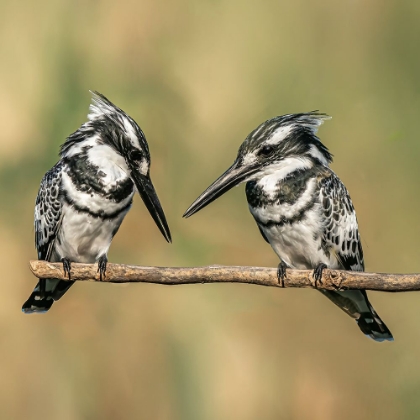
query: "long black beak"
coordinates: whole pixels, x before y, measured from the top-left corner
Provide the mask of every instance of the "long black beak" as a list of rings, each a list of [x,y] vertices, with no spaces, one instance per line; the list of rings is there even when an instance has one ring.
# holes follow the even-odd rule
[[[167,242],[171,242],[171,236],[168,224],[156,192],[149,176],[140,174],[136,169],[131,170],[131,175],[132,179],[136,186],[138,191],[150,214],[154,220],[157,226],[167,241]]]
[[[257,171],[256,167],[241,166],[243,165],[237,159],[233,165],[202,193],[191,205],[184,214],[183,217],[188,218],[215,200],[233,187],[246,180],[251,175]]]

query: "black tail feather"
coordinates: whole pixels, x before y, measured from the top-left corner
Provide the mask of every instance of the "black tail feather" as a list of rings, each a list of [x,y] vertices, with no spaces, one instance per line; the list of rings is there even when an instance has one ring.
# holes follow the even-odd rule
[[[32,313],[44,313],[48,311],[54,302],[51,292],[40,293],[40,291],[34,290],[26,302],[22,305],[22,311],[27,314]]]
[[[371,305],[368,298],[366,291],[362,290],[335,291],[319,290],[341,309],[350,316],[355,319],[361,331],[366,335],[374,340],[379,342],[386,341],[393,341],[393,337],[390,331]]]
[[[22,305],[22,310],[25,314],[38,313],[45,313],[50,309],[53,303],[61,298],[74,283],[73,281],[65,281],[52,279],[52,280],[41,279],[26,302]]]
[[[68,290],[75,282],[73,281],[66,281],[60,280],[62,281],[58,281],[52,293],[52,294],[54,301],[58,301]]]
[[[356,320],[360,329],[363,333],[371,338],[376,341],[382,342],[383,341],[394,341],[392,334],[383,321],[379,317],[376,313],[372,307],[372,313],[367,313],[361,314],[360,318]]]

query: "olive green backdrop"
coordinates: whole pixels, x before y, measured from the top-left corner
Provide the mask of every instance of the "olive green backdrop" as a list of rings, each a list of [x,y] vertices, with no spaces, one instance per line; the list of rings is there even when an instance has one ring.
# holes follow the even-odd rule
[[[42,175],[56,162],[59,144],[86,119],[91,89],[103,93],[135,119],[146,133],[152,155],[152,176],[173,233],[173,245],[167,245],[138,197],[112,244],[109,256],[112,262],[151,265],[200,265],[213,264],[277,266],[277,257],[261,237],[247,208],[243,185],[233,190],[187,221],[181,218],[185,209],[233,160],[240,142],[261,122],[276,115],[318,109],[334,117],[320,129],[319,135],[335,156],[333,167],[349,189],[358,213],[368,271],[420,272],[420,134],[420,2],[410,1],[240,1],[148,0],[136,1],[1,1],[0,6],[0,263],[1,271],[0,338],[0,412],[3,419],[161,419],[165,420],[344,419],[414,419],[420,417],[420,294],[371,294],[371,301],[394,334],[395,343],[376,343],[364,337],[353,322],[317,292],[306,290],[278,290],[247,285],[202,285],[175,287],[145,285],[77,284],[46,316],[24,316],[19,309],[36,282],[28,270],[28,260],[34,257],[33,205]]]

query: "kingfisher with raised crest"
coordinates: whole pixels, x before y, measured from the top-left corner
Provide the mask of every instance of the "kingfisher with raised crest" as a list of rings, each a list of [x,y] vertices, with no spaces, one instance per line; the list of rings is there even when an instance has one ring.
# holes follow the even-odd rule
[[[278,270],[279,281],[285,281],[288,268],[313,270],[314,284],[321,283],[323,268],[364,271],[363,253],[355,210],[346,187],[329,166],[332,161],[332,155],[317,136],[318,126],[331,117],[315,111],[307,113],[291,114],[275,117],[263,123],[250,133],[240,147],[235,163],[201,194],[185,212],[184,217],[189,217],[238,184],[246,181],[246,195],[250,211],[254,218],[264,239],[269,243],[280,259]],[[376,341],[393,340],[392,334],[369,302],[366,291],[361,290],[333,291],[318,289],[329,299],[355,320],[363,333]]]
[[[59,161],[42,179],[35,206],[35,242],[38,253],[38,259],[53,262],[62,262],[64,271],[70,278],[71,262],[97,263],[101,279],[106,275],[107,255],[111,242],[132,204],[134,193],[138,192],[155,222],[166,240],[171,243],[171,234],[162,208],[150,177],[150,152],[144,133],[133,119],[98,92],[92,92],[92,102],[87,122],[67,138],[61,148]],[[49,310],[54,301],[59,300],[75,282],[55,279],[40,279],[32,294],[22,307],[24,313],[41,313]]]

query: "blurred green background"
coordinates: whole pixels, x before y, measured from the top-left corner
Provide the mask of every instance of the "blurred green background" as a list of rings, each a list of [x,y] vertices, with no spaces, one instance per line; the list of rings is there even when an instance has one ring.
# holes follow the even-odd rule
[[[77,284],[46,316],[25,316],[19,310],[36,282],[28,270],[28,260],[36,257],[33,242],[33,206],[41,177],[57,160],[59,144],[86,119],[91,89],[101,92],[132,116],[145,131],[152,153],[152,177],[172,229],[173,245],[167,245],[138,197],[111,246],[110,261],[133,264],[190,266],[211,264],[277,266],[277,257],[261,237],[247,208],[243,185],[235,189],[189,220],[180,218],[187,206],[233,161],[239,144],[260,122],[276,115],[318,109],[334,116],[318,133],[335,156],[333,167],[349,189],[358,213],[368,271],[393,272],[420,272],[419,123],[420,101],[420,3],[412,1],[239,1],[148,0],[136,1],[1,1],[0,6],[0,187],[1,191],[0,260],[2,271],[2,304],[0,308],[0,417],[6,419],[177,419],[181,420],[326,419],[415,419],[420,417],[420,293],[392,294],[371,293],[371,301],[394,334],[395,342],[378,344],[362,336],[355,323],[317,292],[308,290],[279,290],[247,285],[201,285],[177,287],[146,285]]]

